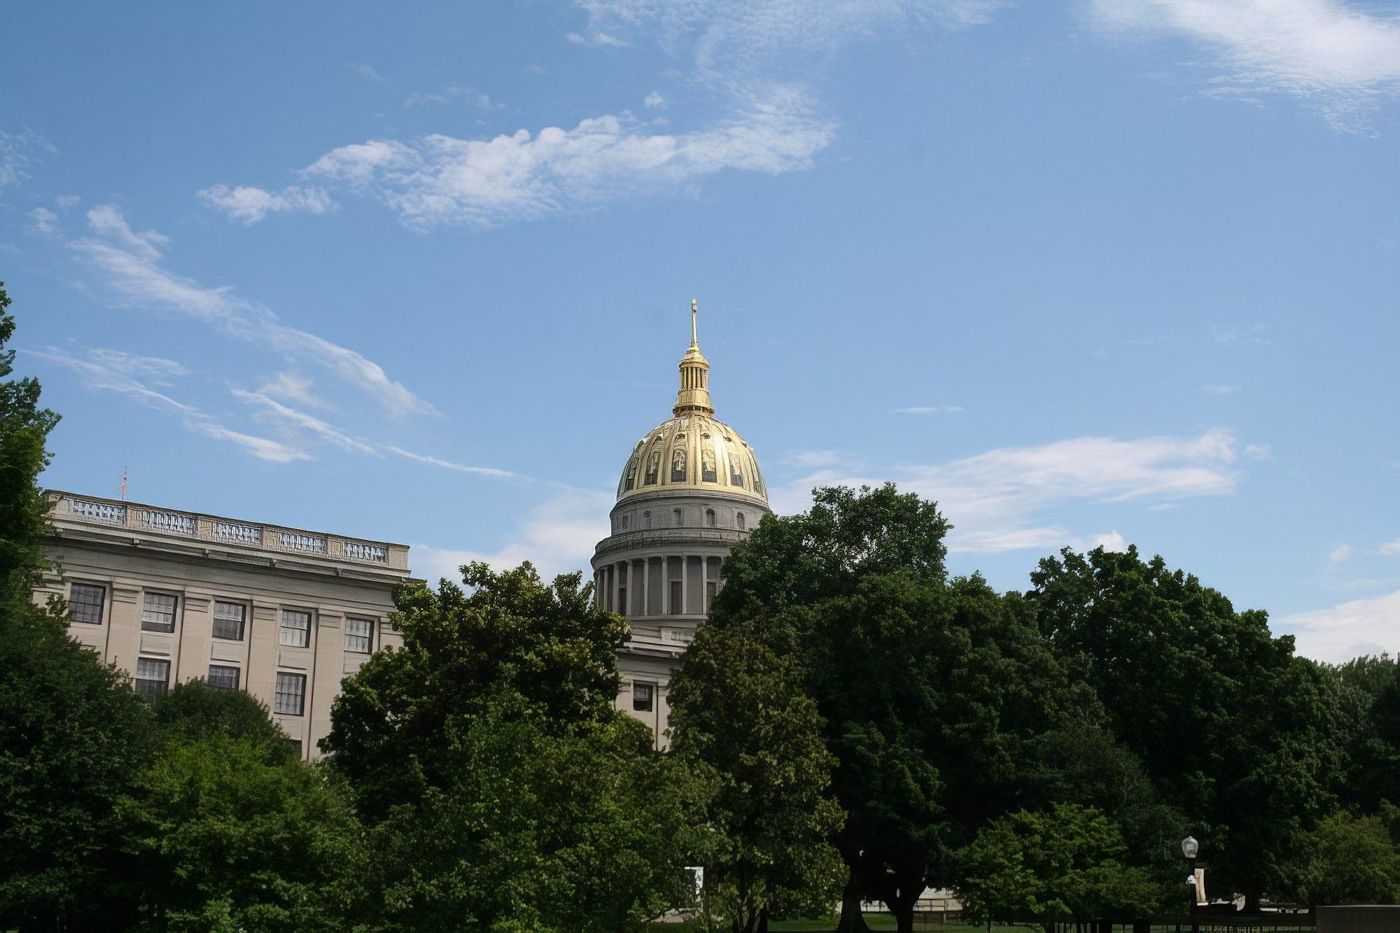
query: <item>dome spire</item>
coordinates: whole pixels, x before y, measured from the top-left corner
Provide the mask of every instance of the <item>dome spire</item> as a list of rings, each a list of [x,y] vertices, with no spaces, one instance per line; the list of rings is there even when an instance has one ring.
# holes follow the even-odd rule
[[[692,321],[691,344],[679,363],[680,385],[673,413],[677,416],[686,413],[713,415],[714,410],[708,391],[708,361],[699,349],[697,324],[698,302],[693,298],[691,303]]]

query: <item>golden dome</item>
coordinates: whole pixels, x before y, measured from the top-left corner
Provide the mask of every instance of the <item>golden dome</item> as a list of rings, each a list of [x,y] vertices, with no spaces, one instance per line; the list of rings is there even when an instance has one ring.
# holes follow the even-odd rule
[[[767,505],[766,490],[753,450],[735,430],[712,417],[714,412],[708,390],[708,362],[699,349],[696,331],[697,303],[692,301],[692,342],[680,362],[680,386],[672,418],[652,429],[636,444],[625,465],[618,486],[618,501],[640,494],[669,491],[702,491],[744,496]]]

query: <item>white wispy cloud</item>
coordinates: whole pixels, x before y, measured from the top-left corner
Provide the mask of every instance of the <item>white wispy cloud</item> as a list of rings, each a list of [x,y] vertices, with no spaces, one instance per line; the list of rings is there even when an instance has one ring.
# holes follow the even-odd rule
[[[258,387],[257,393],[292,404],[318,409],[327,409],[331,407],[329,403],[314,391],[312,380],[294,371],[283,371],[275,374]]]
[[[1378,550],[1381,555],[1390,556],[1400,554],[1400,538],[1396,538],[1381,545]]]
[[[407,459],[453,471],[462,473],[500,478],[531,479],[521,474],[496,468],[468,465],[410,451],[397,446],[390,445],[386,449],[390,452]]]
[[[1343,544],[1336,547],[1329,553],[1328,560],[1332,563],[1340,563],[1345,561],[1353,555],[1354,549],[1349,545]]]
[[[1198,391],[1202,394],[1216,396],[1226,396],[1234,394],[1238,392],[1240,387],[1234,384],[1206,384],[1200,386]]]
[[[925,415],[955,413],[964,411],[963,406],[953,405],[937,405],[935,406],[918,406],[898,408],[891,411],[895,414],[912,415]]]
[[[658,91],[652,91],[646,95],[643,102],[646,109],[663,109],[667,106],[667,102],[664,96]]]
[[[368,442],[352,436],[341,429],[317,417],[284,404],[264,394],[234,388],[231,393],[241,401],[259,407],[260,413],[254,417],[267,421],[279,422],[297,434],[309,434],[338,448],[372,456],[379,456],[378,450]]]
[[[381,82],[385,80],[383,76],[378,73],[376,69],[366,63],[346,63],[345,68],[362,77],[372,81]]]
[[[565,37],[568,42],[578,45],[601,47],[625,47],[628,43],[614,35],[593,29],[585,35],[577,32],[568,32]]]
[[[590,576],[589,559],[597,542],[609,534],[609,512],[614,497],[604,492],[571,490],[550,498],[532,510],[521,528],[496,548],[486,551],[442,548],[416,543],[410,547],[413,574],[433,582],[442,576],[460,582],[457,568],[464,563],[480,560],[500,569],[516,566],[524,560],[530,560],[546,580],[560,573],[583,571],[586,580]]]
[[[312,186],[288,186],[274,192],[251,186],[236,186],[231,188],[223,184],[216,184],[196,192],[199,199],[234,220],[250,226],[272,213],[303,212],[318,215],[331,211],[337,206],[324,189]]]
[[[118,209],[108,204],[88,211],[88,223],[95,236],[74,241],[68,244],[105,277],[104,292],[124,303],[178,314],[208,325],[229,336],[267,348],[293,362],[318,364],[370,398],[394,415],[434,413],[433,407],[400,383],[390,378],[382,367],[357,352],[283,323],[273,311],[235,295],[229,287],[209,287],[167,271],[160,262],[168,239],[155,231],[136,232],[129,226]]]
[[[411,93],[404,99],[404,106],[412,108],[443,104],[456,100],[461,100],[480,110],[487,111],[504,109],[504,105],[493,100],[490,95],[465,85],[450,85],[440,91]]]
[[[58,215],[53,211],[43,207],[36,207],[30,211],[28,215],[31,221],[31,231],[48,237],[57,231]]]
[[[89,388],[124,396],[152,409],[176,416],[188,431],[207,437],[233,443],[255,458],[275,463],[312,459],[305,451],[269,438],[249,434],[229,428],[214,416],[195,406],[177,400],[151,386],[168,387],[173,379],[188,374],[188,370],[177,361],[102,348],[90,350],[83,356],[77,356],[58,348],[52,347],[42,351],[27,351],[32,355],[64,367],[76,373]]]
[[[942,464],[874,468],[868,465],[825,468],[772,491],[773,507],[782,514],[806,509],[811,488],[822,484],[873,485],[892,480],[901,488],[938,501],[942,512],[954,525],[949,547],[962,552],[996,552],[1028,548],[1043,549],[1094,541],[1059,524],[1046,524],[1046,513],[1078,503],[1141,501],[1158,504],[1191,497],[1224,495],[1235,491],[1239,442],[1230,431],[1215,429],[1196,436],[1128,439],[1082,437],[1035,446],[999,449]],[[1122,536],[1110,531],[1099,543],[1121,544]]]
[[[654,38],[667,50],[691,49],[696,66],[704,74],[726,81],[737,71],[773,67],[777,61],[830,50],[855,38],[869,36],[881,30],[902,31],[934,25],[958,29],[984,23],[1006,0],[730,0],[690,0],[680,3],[664,0],[575,0],[590,18],[586,36],[606,36],[615,42],[638,38]],[[569,40],[607,45],[574,33]]]
[[[833,136],[833,123],[819,115],[805,95],[790,87],[770,86],[748,97],[730,118],[706,129],[680,134],[665,133],[627,114],[609,114],[584,120],[573,128],[547,127],[533,134],[525,130],[488,139],[465,139],[437,134],[409,141],[375,140],[337,147],[304,170],[305,177],[377,198],[399,214],[403,222],[418,229],[455,223],[485,228],[638,195],[676,189],[725,170],[775,174],[806,169]]]
[[[1317,660],[1336,663],[1364,654],[1400,653],[1400,590],[1388,594],[1351,601],[1332,607],[1283,617],[1275,621],[1274,630],[1294,634],[1298,653]]]
[[[41,135],[31,130],[26,129],[16,132],[0,131],[0,189],[17,184],[29,177],[29,168],[42,157],[56,154],[56,149]]]
[[[1217,78],[1211,82],[1211,93],[1247,95],[1263,92],[1281,92],[1318,101],[1335,124],[1346,127],[1349,117],[1379,96],[1400,93],[1400,15],[1368,11],[1366,5],[1333,0],[1091,0],[1092,20],[1107,33],[1119,35],[1177,35],[1196,41],[1214,53]]]

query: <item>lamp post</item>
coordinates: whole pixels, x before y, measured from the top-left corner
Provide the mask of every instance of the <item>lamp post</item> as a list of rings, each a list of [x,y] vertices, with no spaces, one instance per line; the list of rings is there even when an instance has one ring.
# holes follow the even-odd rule
[[[1190,872],[1188,880],[1189,886],[1189,913],[1191,924],[1191,933],[1199,933],[1199,929],[1197,917],[1197,894],[1195,864],[1199,851],[1199,842],[1193,837],[1188,835],[1181,843],[1182,855],[1187,859]]]

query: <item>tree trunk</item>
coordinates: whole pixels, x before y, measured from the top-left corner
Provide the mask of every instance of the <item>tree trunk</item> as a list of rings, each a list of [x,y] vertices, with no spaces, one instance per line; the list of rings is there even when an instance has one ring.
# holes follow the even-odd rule
[[[766,905],[760,910],[756,933],[769,933],[768,921],[769,919],[769,912]]]
[[[861,911],[862,887],[857,876],[856,870],[852,867],[847,884],[843,892],[840,919],[835,933],[870,933],[869,927],[865,922]]]
[[[886,900],[886,904],[895,918],[897,933],[913,933],[914,929],[913,922],[914,909],[919,895],[923,889],[921,885],[905,885],[901,884],[896,890],[894,894]]]
[[[1133,933],[1151,933],[1151,920],[1133,920]]]
[[[1261,892],[1257,890],[1245,891],[1245,900],[1243,910],[1244,914],[1257,914],[1261,913]]]

